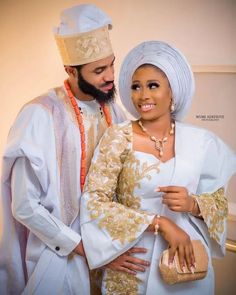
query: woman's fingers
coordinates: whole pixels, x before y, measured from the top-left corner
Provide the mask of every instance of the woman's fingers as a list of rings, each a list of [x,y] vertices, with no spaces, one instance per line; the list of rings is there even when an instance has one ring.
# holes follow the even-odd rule
[[[182,270],[184,271],[185,263],[185,253],[184,248],[181,244],[178,248],[179,263]]]
[[[178,192],[183,190],[184,188],[185,187],[175,186],[166,186],[164,187],[159,187],[155,190],[157,191],[166,193],[173,192]]]
[[[191,243],[190,246],[189,244],[187,248],[186,246],[185,253],[185,257],[188,269],[192,272],[193,272],[195,264],[195,260],[193,248]]]
[[[177,248],[172,246],[172,248],[171,246],[168,250],[169,252],[169,256],[168,263],[170,265],[172,265],[174,258]]]
[[[173,211],[182,212],[183,210],[184,205],[182,201],[181,200],[177,200],[167,199],[163,198],[162,203],[166,205],[166,207],[167,205],[169,209]]]
[[[184,212],[189,212],[193,205],[192,204],[193,202],[192,197],[189,197],[188,193],[186,191],[175,193],[165,193],[162,199],[162,203],[166,205],[170,209],[173,211]]]
[[[186,266],[192,273],[194,272],[195,262],[194,254],[192,245],[191,243],[185,246],[181,245],[179,245],[177,250],[179,259],[179,263],[181,268],[183,272],[186,272]]]

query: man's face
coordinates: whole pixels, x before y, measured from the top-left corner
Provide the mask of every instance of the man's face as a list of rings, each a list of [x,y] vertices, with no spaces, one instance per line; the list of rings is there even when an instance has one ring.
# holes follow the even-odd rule
[[[114,77],[114,63],[115,57],[112,55],[108,57],[98,61],[87,64],[82,67],[78,73],[78,85],[81,91],[86,94],[90,95],[95,99],[100,102],[104,102],[106,103],[113,100],[115,94]]]

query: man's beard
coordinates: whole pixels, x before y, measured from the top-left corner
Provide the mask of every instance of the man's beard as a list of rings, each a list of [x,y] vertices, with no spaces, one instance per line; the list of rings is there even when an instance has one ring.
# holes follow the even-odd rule
[[[100,103],[108,103],[114,101],[114,97],[116,93],[116,89],[114,84],[113,84],[113,88],[106,93],[98,89],[94,86],[85,80],[80,72],[78,74],[78,86],[83,93],[90,95],[96,100]],[[101,85],[101,87],[108,85],[114,81],[109,81]]]

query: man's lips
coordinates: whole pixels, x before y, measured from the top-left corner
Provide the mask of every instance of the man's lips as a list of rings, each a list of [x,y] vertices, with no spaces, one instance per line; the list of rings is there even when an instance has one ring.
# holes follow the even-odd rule
[[[152,103],[147,103],[149,104],[139,104],[139,109],[140,107],[141,111],[146,112],[151,110],[155,108],[156,105]]]
[[[104,91],[108,91],[112,89],[114,85],[115,84],[111,83],[109,84],[101,87],[101,89]]]

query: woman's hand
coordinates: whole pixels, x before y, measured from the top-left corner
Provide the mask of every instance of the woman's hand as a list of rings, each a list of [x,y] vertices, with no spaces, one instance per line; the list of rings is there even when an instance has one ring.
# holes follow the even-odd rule
[[[160,187],[156,190],[164,193],[163,199],[162,203],[166,205],[171,210],[177,212],[192,212],[194,205],[194,198],[188,194],[188,190],[184,187],[176,186],[167,186],[165,187]]]
[[[169,219],[165,217],[159,217],[156,222],[158,222],[160,232],[165,240],[168,242],[169,246],[169,266],[172,263],[176,252],[178,253],[180,265],[183,271],[186,265],[190,271],[192,272],[194,271],[195,261],[193,249],[191,241],[189,235],[177,225]]]
[[[117,271],[121,271],[132,275],[136,275],[138,270],[139,271],[144,272],[146,267],[150,265],[151,264],[147,261],[132,256],[132,254],[137,253],[145,253],[148,251],[144,248],[134,247],[129,250],[123,254],[118,257],[104,267]]]

